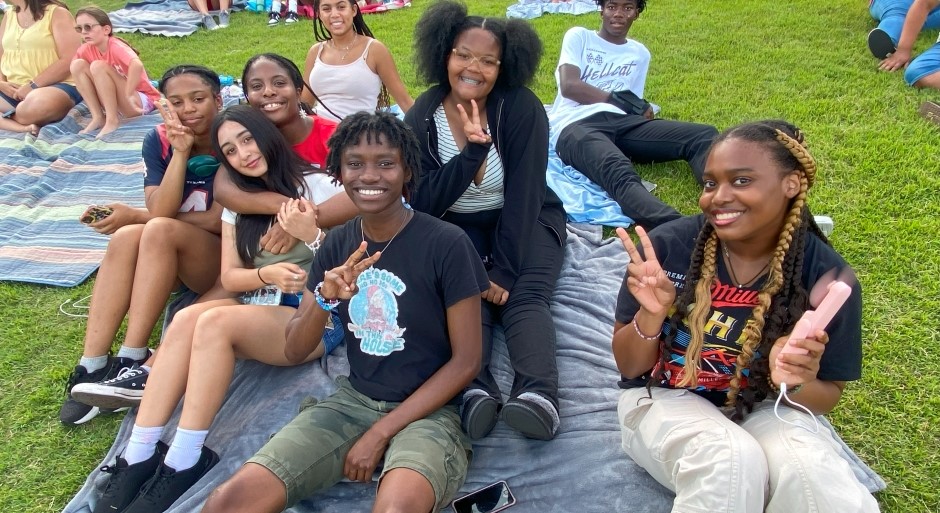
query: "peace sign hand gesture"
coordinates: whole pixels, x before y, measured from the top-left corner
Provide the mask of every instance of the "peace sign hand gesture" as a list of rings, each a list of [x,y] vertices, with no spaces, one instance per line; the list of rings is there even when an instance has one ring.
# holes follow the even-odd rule
[[[359,246],[342,265],[325,272],[323,283],[320,290],[322,297],[326,300],[349,300],[358,292],[357,281],[359,275],[378,261],[381,255],[380,250],[369,257],[362,259],[366,252],[367,243],[363,240]]]
[[[461,120],[464,124],[464,131],[468,141],[479,144],[489,144],[493,141],[487,130],[482,125],[477,104],[475,100],[471,100],[472,110],[472,118],[467,115],[466,111],[462,105],[458,103],[457,108],[460,114]]]
[[[184,126],[173,108],[172,109],[165,99],[162,99],[157,102],[157,107],[164,121],[166,129],[167,138],[175,152],[189,152],[194,144],[195,138],[194,132],[188,127]]]
[[[630,262],[627,267],[627,285],[630,292],[644,310],[652,314],[665,317],[676,298],[676,291],[673,283],[666,275],[657,258],[649,238],[643,228],[637,226],[635,229],[643,248],[645,260],[640,254],[624,228],[616,228],[617,234],[630,257]]]

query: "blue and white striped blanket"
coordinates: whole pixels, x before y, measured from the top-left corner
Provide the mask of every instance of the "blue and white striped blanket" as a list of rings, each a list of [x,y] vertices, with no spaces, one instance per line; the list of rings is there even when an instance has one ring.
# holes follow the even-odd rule
[[[100,141],[91,136],[77,134],[91,118],[84,104],[79,104],[60,122],[43,127],[37,136],[0,131],[0,280],[27,282],[68,287],[78,285],[97,269],[107,247],[108,237],[96,233],[77,220],[88,205],[120,202],[136,207],[143,206],[143,165],[141,147],[143,138],[161,119],[156,114],[133,119]]]

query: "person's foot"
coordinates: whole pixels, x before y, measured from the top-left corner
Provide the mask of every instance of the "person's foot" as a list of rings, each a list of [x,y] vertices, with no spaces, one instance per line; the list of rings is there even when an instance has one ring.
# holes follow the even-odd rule
[[[499,403],[496,399],[479,389],[467,390],[464,396],[464,402],[461,411],[461,422],[464,430],[470,438],[476,440],[484,437],[490,433],[497,422]]]
[[[207,14],[202,16],[202,23],[206,29],[211,30],[216,30],[220,28],[216,23],[212,15]]]
[[[119,121],[115,120],[114,122],[106,122],[96,137],[96,139],[100,140],[106,135],[115,131],[119,128]]]
[[[867,39],[869,49],[874,56],[879,60],[887,58],[888,56],[896,51],[896,45],[885,31],[879,28],[875,28],[869,32]]]
[[[140,492],[145,483],[154,478],[161,461],[167,450],[167,445],[162,442],[158,442],[156,451],[151,457],[144,461],[129,465],[123,457],[117,456],[114,466],[105,466],[100,469],[104,472],[111,474],[107,481],[105,488],[95,507],[93,513],[107,513],[124,512],[126,507],[133,502]]]
[[[541,440],[549,440],[553,439],[557,431],[559,423],[559,417],[556,407],[547,399],[536,393],[526,392],[515,398],[510,399],[502,409],[501,416],[505,423],[526,437]]]
[[[81,134],[89,134],[99,129],[104,125],[104,121],[100,119],[93,117],[89,123],[84,129],[79,132]]]
[[[299,21],[299,17],[297,13],[292,11],[289,11],[286,16],[285,23],[286,24],[291,24],[295,23]]]
[[[230,23],[230,10],[224,10],[220,12],[218,19],[218,28],[225,28],[229,27]]]
[[[920,107],[918,111],[921,116],[927,120],[935,124],[940,125],[940,104],[930,101],[925,101]]]
[[[82,424],[96,417],[101,411],[99,407],[85,404],[75,400],[72,394],[74,387],[84,384],[89,384],[111,379],[117,376],[121,371],[134,365],[134,360],[127,358],[109,357],[105,367],[90,373],[81,365],[75,367],[67,382],[66,389],[66,399],[60,409],[59,418],[62,423],[68,425],[77,425]]]
[[[160,464],[155,474],[141,489],[139,494],[123,513],[152,513],[165,511],[201,478],[219,462],[219,456],[209,448],[204,446],[199,459],[193,467],[180,471],[173,470],[164,463]]]
[[[279,22],[281,17],[279,13],[271,11],[269,14],[268,26],[276,26]]]
[[[101,408],[115,409],[125,407],[135,407],[139,405],[144,393],[146,383],[149,373],[138,364],[134,364],[113,378],[99,382],[77,384],[71,391],[71,395],[76,401]]]

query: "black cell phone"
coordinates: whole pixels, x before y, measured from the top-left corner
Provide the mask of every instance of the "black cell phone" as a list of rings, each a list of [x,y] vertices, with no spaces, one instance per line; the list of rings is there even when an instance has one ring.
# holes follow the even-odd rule
[[[488,485],[457,499],[452,502],[452,507],[455,513],[495,513],[501,511],[517,503],[505,480]]]

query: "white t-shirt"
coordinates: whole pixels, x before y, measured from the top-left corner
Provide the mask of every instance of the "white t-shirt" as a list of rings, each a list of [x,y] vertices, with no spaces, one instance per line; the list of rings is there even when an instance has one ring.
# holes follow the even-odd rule
[[[338,193],[344,192],[344,188],[340,185],[334,184],[331,176],[321,172],[315,172],[304,176],[307,187],[306,198],[316,205],[318,205]],[[236,221],[236,213],[224,207],[221,218],[223,223],[234,225]]]
[[[548,113],[551,130],[551,141],[553,145],[557,142],[558,134],[571,123],[600,112],[611,112],[623,114],[622,110],[606,102],[584,105],[561,95],[559,70],[562,65],[569,64],[579,68],[581,81],[605,91],[630,90],[642,99],[651,56],[649,50],[641,43],[630,38],[623,44],[613,44],[601,38],[595,31],[580,27],[574,27],[565,34],[555,75],[558,94]]]

